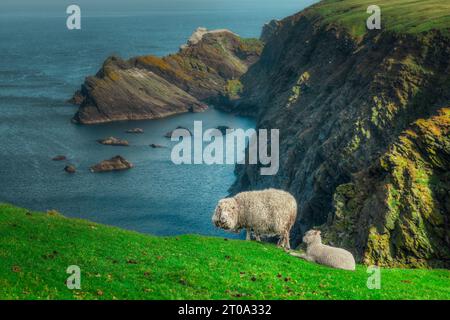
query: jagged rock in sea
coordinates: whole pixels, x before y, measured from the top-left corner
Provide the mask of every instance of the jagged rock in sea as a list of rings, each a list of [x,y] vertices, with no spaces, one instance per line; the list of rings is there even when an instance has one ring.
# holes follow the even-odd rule
[[[126,133],[135,134],[143,134],[144,132],[145,131],[141,128],[133,128],[135,129],[130,129],[126,131]]]
[[[64,171],[70,174],[72,174],[76,173],[76,169],[75,166],[71,165],[67,165],[66,167],[65,165]]]
[[[229,82],[236,82],[249,66],[256,62],[262,49],[262,43],[256,39],[244,39],[227,30],[217,30],[209,31],[201,29],[196,31],[186,45],[177,53],[161,58],[154,56],[141,56],[126,60],[116,57],[111,57],[106,60],[100,70],[95,76],[87,77],[80,90],[76,92],[71,101],[79,105],[79,109],[73,119],[76,123],[89,124],[125,120],[156,119],[179,113],[204,111],[207,107],[207,103],[227,96],[226,89],[230,87]]]
[[[280,129],[280,170],[276,176],[261,176],[258,165],[240,165],[236,167],[237,180],[230,192],[276,187],[290,191],[298,199],[299,210],[293,236],[295,244],[300,242],[304,231],[320,225],[328,242],[351,250],[362,263],[407,267],[440,266],[450,267],[450,206],[449,201],[450,149],[448,128],[450,123],[450,41],[448,25],[439,24],[440,19],[426,20],[415,16],[423,4],[418,2],[411,7],[385,12],[383,30],[364,30],[364,20],[354,28],[345,16],[366,8],[352,6],[348,0],[338,2],[324,1],[281,21],[274,36],[268,39],[260,59],[241,79],[244,91],[232,111],[256,116],[258,128]],[[411,19],[418,19],[414,25],[401,25],[399,17],[404,14],[410,14]],[[449,15],[448,9],[443,10],[438,15]],[[344,13],[338,8],[349,8]]]
[[[129,146],[129,142],[126,140],[121,139],[113,137],[109,137],[107,138],[98,140],[97,142],[104,145],[117,146]]]
[[[105,160],[91,167],[90,170],[91,172],[96,173],[115,171],[120,171],[127,170],[133,168],[133,164],[123,158],[124,157],[118,156],[116,156],[108,160]]]

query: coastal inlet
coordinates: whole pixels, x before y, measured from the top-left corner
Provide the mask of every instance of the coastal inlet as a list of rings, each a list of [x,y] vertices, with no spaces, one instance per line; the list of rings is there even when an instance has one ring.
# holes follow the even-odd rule
[[[86,126],[71,124],[68,120],[73,113],[73,108],[60,108],[60,115],[48,126],[38,129],[30,123],[23,135],[31,137],[26,143],[24,149],[10,147],[12,152],[2,157],[3,168],[8,168],[7,172],[2,172],[2,181],[10,187],[0,189],[0,199],[34,210],[44,210],[55,209],[68,216],[81,218],[155,235],[171,235],[193,233],[231,237],[236,236],[216,229],[210,221],[216,202],[227,195],[227,190],[235,179],[233,165],[174,165],[170,158],[172,146],[176,143],[165,137],[166,133],[180,126],[193,130],[194,121],[203,121],[204,128],[214,128],[222,126],[246,129],[254,127],[254,122],[250,118],[238,117],[219,111],[212,107],[202,113],[189,113],[158,120],[120,122]],[[89,171],[92,166],[121,154],[134,167],[129,170],[96,174]],[[128,141],[128,146],[102,145],[97,141],[108,137],[119,137]],[[142,128],[145,133],[131,134],[125,132],[134,128]],[[64,168],[70,165],[76,167],[76,173],[70,174],[72,168],[68,167],[65,173]]]

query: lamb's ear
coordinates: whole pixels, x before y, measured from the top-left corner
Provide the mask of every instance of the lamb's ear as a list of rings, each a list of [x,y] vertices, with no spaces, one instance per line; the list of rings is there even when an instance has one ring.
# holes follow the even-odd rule
[[[320,230],[316,230],[315,234],[317,235],[321,235],[321,231]]]

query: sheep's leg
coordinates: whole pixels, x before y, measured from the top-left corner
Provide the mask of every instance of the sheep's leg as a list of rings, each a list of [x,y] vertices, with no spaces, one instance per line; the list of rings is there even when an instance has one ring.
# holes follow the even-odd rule
[[[282,236],[281,235],[277,243],[277,246],[280,247],[282,246],[283,242],[284,241]]]
[[[304,259],[305,258],[305,254],[294,252],[290,251],[292,252],[289,252],[290,255],[296,257]]]
[[[290,236],[289,232],[286,232],[284,237],[285,241],[285,248],[286,250],[290,250]]]
[[[257,242],[261,242],[261,238],[259,234],[255,234],[255,237]]]
[[[250,241],[251,239],[251,230],[250,229],[246,229],[246,241]]]
[[[277,244],[277,246],[278,246],[285,249],[287,248],[286,243],[286,234],[284,233],[285,234],[281,235]]]
[[[315,262],[314,258],[311,257],[306,254],[293,252],[289,252],[290,255],[306,260],[306,261]]]
[[[300,257],[307,261],[311,262],[315,262],[314,258],[310,256],[309,256],[306,254],[304,254],[303,257]]]

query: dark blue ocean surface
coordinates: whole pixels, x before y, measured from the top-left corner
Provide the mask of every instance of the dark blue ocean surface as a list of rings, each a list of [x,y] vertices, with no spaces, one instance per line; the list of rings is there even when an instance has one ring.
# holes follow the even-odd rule
[[[217,201],[227,195],[227,190],[234,180],[233,165],[174,165],[170,159],[171,148],[153,149],[148,144],[174,145],[163,134],[179,125],[192,128],[194,120],[201,120],[205,128],[225,125],[236,128],[249,128],[254,126],[254,120],[234,116],[212,109],[202,114],[187,114],[154,121],[124,122],[91,126],[74,125],[69,121],[77,109],[65,102],[79,87],[86,75],[94,74],[108,55],[116,54],[125,58],[147,54],[165,55],[177,51],[196,27],[228,28],[245,37],[258,37],[263,23],[273,18],[281,18],[300,10],[313,1],[272,0],[260,1],[172,1],[168,0],[152,6],[142,1],[130,1],[130,6],[126,8],[115,2],[103,12],[99,0],[97,7],[82,0],[82,31],[66,30],[65,1],[44,1],[41,7],[29,1],[4,2],[0,7],[0,202],[8,202],[35,210],[55,209],[68,216],[83,218],[142,232],[160,235],[195,233],[210,235],[224,235],[211,225],[210,218]],[[135,168],[126,172],[94,174],[88,171],[90,165],[119,154],[135,164]],[[95,140],[113,135],[130,141],[131,147],[109,147],[98,144]],[[65,155],[78,169],[77,175],[68,175],[62,170],[67,162],[55,162],[50,159],[59,154]],[[125,130],[139,126],[146,131],[141,135],[128,135]]]

